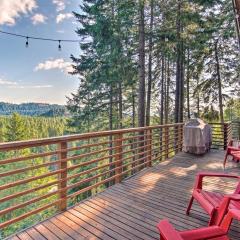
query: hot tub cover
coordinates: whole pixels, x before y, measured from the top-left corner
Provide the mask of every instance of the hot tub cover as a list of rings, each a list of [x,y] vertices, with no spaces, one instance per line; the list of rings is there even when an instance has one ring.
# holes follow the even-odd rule
[[[212,140],[212,132],[211,127],[202,120],[197,118],[198,119],[192,119],[187,122],[184,126],[183,133],[183,151],[196,154],[203,154],[208,151],[209,151],[211,146]]]

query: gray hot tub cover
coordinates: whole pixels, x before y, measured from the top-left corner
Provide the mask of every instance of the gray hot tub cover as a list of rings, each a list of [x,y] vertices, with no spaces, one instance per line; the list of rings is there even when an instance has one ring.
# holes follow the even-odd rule
[[[202,120],[197,118],[198,119],[192,119],[187,122],[184,126],[183,133],[184,137],[183,138],[183,151],[196,154],[203,154],[208,151],[209,151],[211,146],[212,140],[212,132],[211,127]]]

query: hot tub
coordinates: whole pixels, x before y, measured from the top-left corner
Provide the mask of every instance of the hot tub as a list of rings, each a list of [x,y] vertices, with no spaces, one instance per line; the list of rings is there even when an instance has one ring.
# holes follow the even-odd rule
[[[212,132],[211,127],[202,120],[200,119],[191,119],[184,125],[183,132],[183,151],[186,152],[196,154],[203,154],[209,151],[211,147],[212,141]]]

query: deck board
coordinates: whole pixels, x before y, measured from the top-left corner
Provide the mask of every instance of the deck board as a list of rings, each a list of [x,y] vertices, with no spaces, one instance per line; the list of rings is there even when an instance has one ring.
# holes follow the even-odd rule
[[[138,239],[146,240],[159,239],[159,235],[156,228],[156,224],[162,219],[167,218],[179,230],[195,228],[207,225],[209,218],[197,204],[194,203],[190,216],[186,216],[185,212],[191,193],[196,173],[199,171],[210,171],[223,172],[222,164],[224,153],[223,151],[214,150],[203,156],[196,156],[184,153],[180,153],[170,160],[165,161],[153,167],[144,170],[132,177],[80,203],[76,206],[50,219],[24,231],[11,238],[11,239],[38,240],[46,239],[50,240],[61,239],[67,240],[78,239],[102,239],[107,240],[114,239],[118,240],[125,239]],[[228,193],[232,192],[237,183],[230,180],[208,179],[204,187],[210,190],[215,189]],[[240,239],[240,232],[239,223],[234,222],[229,233],[230,238],[234,240]],[[240,168],[234,163],[229,162],[227,166],[226,172],[240,175]]]

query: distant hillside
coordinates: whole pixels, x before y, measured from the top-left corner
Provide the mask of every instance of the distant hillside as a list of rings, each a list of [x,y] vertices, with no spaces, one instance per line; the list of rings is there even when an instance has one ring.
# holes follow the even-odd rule
[[[0,102],[0,115],[10,115],[15,112],[16,112],[22,115],[35,116],[43,116],[47,117],[60,116],[65,116],[66,114],[66,110],[65,106],[55,104],[35,103],[30,103],[14,104],[2,102]]]

